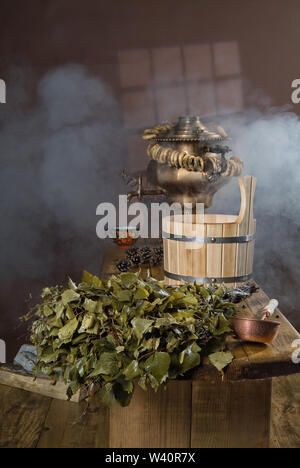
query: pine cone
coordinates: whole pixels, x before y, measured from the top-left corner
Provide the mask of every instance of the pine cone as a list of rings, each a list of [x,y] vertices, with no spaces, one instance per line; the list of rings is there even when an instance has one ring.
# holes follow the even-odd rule
[[[141,257],[137,254],[131,257],[131,263],[135,266],[139,266],[141,263]]]
[[[162,257],[160,255],[154,254],[153,254],[150,261],[150,265],[153,266],[157,266],[161,264],[162,262]]]
[[[155,254],[158,258],[159,256],[161,260],[162,260],[164,256],[163,247],[158,247],[160,248],[154,248],[153,250],[154,256]]]
[[[131,267],[131,263],[130,261],[126,259],[119,260],[116,264],[117,267],[120,272],[127,272],[129,271]]]
[[[126,253],[127,257],[127,259],[131,261],[133,259],[131,258],[137,257],[135,256],[139,254],[138,253],[139,249],[134,247],[129,249],[128,249]]]
[[[148,247],[144,247],[140,249],[139,250],[139,255],[141,259],[141,263],[144,264],[149,263],[151,259],[152,255],[152,252],[150,248]]]

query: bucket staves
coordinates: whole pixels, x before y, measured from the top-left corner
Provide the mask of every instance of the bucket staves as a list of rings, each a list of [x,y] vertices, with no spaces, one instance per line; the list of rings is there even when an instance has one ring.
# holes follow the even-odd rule
[[[252,176],[245,176],[239,180],[241,195],[241,205],[239,215],[205,214],[201,217],[201,223],[196,223],[196,216],[187,217],[175,215],[163,218],[163,237],[165,258],[164,262],[165,280],[167,284],[174,285],[186,282],[194,282],[206,284],[213,283],[225,283],[229,285],[245,282],[252,277],[253,268],[256,222],[253,215],[253,203],[256,185],[256,179]]]

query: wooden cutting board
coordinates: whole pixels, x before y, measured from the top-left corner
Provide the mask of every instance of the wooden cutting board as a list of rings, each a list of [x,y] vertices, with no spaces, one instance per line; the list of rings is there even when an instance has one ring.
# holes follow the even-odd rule
[[[22,368],[15,366],[0,366],[0,384],[33,392],[41,395],[60,400],[66,400],[68,399],[66,394],[67,388],[63,381],[57,383],[53,386],[51,379],[46,377],[39,377],[35,378],[31,375],[23,371]],[[79,392],[71,398],[71,402],[79,403],[84,397],[83,392]]]

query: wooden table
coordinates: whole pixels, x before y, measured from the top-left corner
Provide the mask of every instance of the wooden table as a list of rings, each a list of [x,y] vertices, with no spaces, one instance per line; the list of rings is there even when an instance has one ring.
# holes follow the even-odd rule
[[[58,447],[165,448],[254,448],[259,447],[300,448],[300,365],[293,364],[291,357],[293,351],[292,342],[300,336],[283,315],[278,310],[277,318],[281,323],[281,331],[273,346],[245,344],[232,340],[230,346],[235,359],[225,373],[224,378],[207,362],[195,373],[193,379],[173,382],[156,394],[138,389],[129,408],[116,406],[110,411],[96,398],[87,412],[85,403],[78,404],[61,401],[0,385],[0,447],[32,447],[49,448]],[[254,314],[268,302],[268,298],[261,289],[238,308],[241,315],[250,316]],[[115,272],[115,258],[119,253],[114,251],[107,254],[102,267],[102,277]],[[162,276],[161,269],[156,269],[151,273],[158,278]]]
[[[269,447],[271,422],[272,378],[300,373],[300,366],[292,363],[293,343],[300,335],[278,310],[275,317],[281,324],[280,334],[272,346],[244,343],[232,339],[229,346],[235,358],[223,376],[207,360],[193,375],[192,380],[172,382],[166,390],[162,389],[158,394],[146,393],[138,389],[130,407],[124,409],[116,406],[111,410],[110,421],[110,441],[113,447],[204,447]],[[260,289],[238,307],[240,316],[256,317],[259,311],[268,303],[269,297]],[[115,262],[121,251],[113,249],[105,256],[101,274],[107,277],[116,272]],[[151,274],[156,278],[163,279],[163,268],[153,268]]]

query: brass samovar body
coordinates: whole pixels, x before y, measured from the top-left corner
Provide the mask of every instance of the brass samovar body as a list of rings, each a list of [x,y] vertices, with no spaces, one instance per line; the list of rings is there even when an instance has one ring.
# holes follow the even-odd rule
[[[228,136],[221,127],[217,127],[216,131],[210,131],[203,125],[199,117],[184,116],[175,125],[167,124],[159,125],[151,129],[145,130],[144,139],[150,142],[148,148],[148,154],[151,159],[147,171],[148,181],[165,192],[169,203],[178,202],[182,204],[187,203],[203,203],[206,208],[211,206],[214,194],[223,186],[227,184],[233,176],[240,176],[243,166],[241,159],[233,157],[226,160],[226,155],[230,150],[226,143]]]

